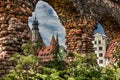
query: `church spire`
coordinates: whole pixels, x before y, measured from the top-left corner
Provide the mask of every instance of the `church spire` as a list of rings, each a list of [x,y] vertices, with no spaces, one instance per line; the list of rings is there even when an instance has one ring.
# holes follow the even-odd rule
[[[56,43],[59,44],[58,33],[57,31],[56,38]]]
[[[59,42],[58,35],[58,31],[56,34],[56,53],[60,52],[59,51]]]
[[[35,16],[35,17],[32,24],[33,25],[32,30],[39,30],[38,25],[39,25],[38,21],[36,17],[36,13]]]
[[[44,45],[44,43],[41,36],[39,30],[39,26],[38,28],[39,24],[35,13],[34,19],[32,25],[32,41],[34,41],[36,46],[37,44],[38,46],[38,42],[39,42]]]
[[[52,46],[56,45],[56,43],[55,38],[53,33],[51,40],[50,45],[54,45]]]
[[[36,17],[36,13],[35,16],[35,21],[37,21]]]

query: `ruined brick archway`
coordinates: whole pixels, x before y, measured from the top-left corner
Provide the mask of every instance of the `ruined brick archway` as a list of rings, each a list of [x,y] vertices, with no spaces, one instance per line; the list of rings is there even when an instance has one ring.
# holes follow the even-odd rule
[[[87,53],[92,51],[92,45],[91,41],[93,40],[93,33],[96,28],[98,22],[100,22],[105,30],[106,35],[108,36],[109,40],[110,41],[114,39],[119,35],[120,35],[120,2],[116,3],[111,0],[63,0],[65,1],[57,0],[58,1],[54,0],[51,1],[47,0],[43,0],[47,2],[55,9],[59,16],[66,30],[66,39],[67,51],[77,51],[79,53]]]
[[[58,15],[60,19],[66,30],[66,39],[67,51],[76,51],[80,53],[87,53],[92,51],[92,45],[91,41],[93,40],[93,33],[95,29],[98,22],[102,23],[103,24],[107,35],[110,39],[111,40],[115,38],[108,33],[112,31],[111,35],[115,35],[115,36],[119,35],[119,32],[116,30],[119,30],[120,20],[120,5],[109,0],[61,0],[43,0],[47,2],[54,8]],[[31,1],[31,0],[22,1],[20,0],[19,1],[13,0],[8,0],[4,1],[0,1],[0,10],[1,24],[0,22],[1,29],[1,33],[0,31],[1,37],[1,47],[6,47],[6,43],[2,42],[2,41],[6,40],[6,42],[11,44],[11,42],[7,40],[13,40],[16,45],[21,45],[22,42],[29,39],[28,35],[25,35],[29,33],[29,28],[24,26],[29,26],[27,25],[28,21],[28,16],[30,16],[35,7],[35,3],[36,4],[38,0]],[[19,50],[19,47],[16,49],[15,50],[11,48],[7,47],[7,49],[3,50],[2,51],[2,52],[7,53],[12,53]],[[3,37],[5,38],[2,37],[7,35],[8,33],[12,38],[9,39],[7,36],[7,38]],[[17,33],[16,37],[14,34],[16,34]],[[114,19],[114,20],[111,19],[115,18]],[[116,28],[116,29],[113,28],[117,27]],[[114,21],[114,25],[113,23]],[[18,26],[19,24],[19,28]],[[23,29],[24,27],[24,31]]]
[[[0,48],[1,46],[0,51],[0,53],[4,54],[9,53],[11,54],[15,52],[15,51],[19,51],[20,46],[22,43],[27,41],[28,39],[29,41],[29,32],[30,30],[28,26],[28,18],[31,14],[32,16],[32,11],[33,11],[38,0],[24,0],[26,1],[18,0],[3,0],[5,1],[0,1]]]
[[[20,48],[22,43],[28,41],[29,39],[29,35],[28,35],[30,30],[28,26],[28,17],[32,14],[32,10],[33,11],[38,0],[23,0],[25,1],[21,0],[0,0],[0,77],[5,74],[9,72],[9,70],[14,68],[14,64],[9,61],[9,59],[12,55],[13,54],[16,52],[20,52],[21,51]]]
[[[118,35],[119,37],[120,33],[120,27],[118,22],[114,17],[114,16],[109,15],[111,14],[105,14],[101,20],[99,21],[102,25],[106,34],[106,35],[108,38],[108,42],[110,42],[112,40],[117,38]]]
[[[116,36],[120,35],[118,31],[120,30],[120,5],[116,3],[112,2],[112,0],[43,0],[47,2],[54,8],[58,15],[60,19],[66,30],[66,38],[67,52],[76,51],[79,53],[88,53],[92,51],[93,50],[91,41],[93,40],[93,33],[96,28],[97,23],[100,22],[103,26],[104,27],[106,32],[110,39],[111,40],[115,38],[114,36],[110,36],[110,35],[114,35]],[[8,72],[8,70],[12,64],[10,63],[9,62],[8,58],[15,52],[19,51],[20,45],[27,40],[29,40],[29,38],[28,34],[30,30],[28,26],[28,18],[32,13],[38,0],[23,0],[25,1],[19,0],[3,0],[5,1],[0,1],[0,54],[7,54],[4,59],[0,60],[0,70],[6,70],[2,72],[0,72],[0,75],[2,75],[7,72]],[[7,65],[9,67],[3,67]],[[113,28],[118,27],[115,29]],[[112,28],[109,27],[112,26]],[[113,31],[112,32],[112,33],[109,32]],[[113,20],[111,19],[114,18]],[[113,23],[114,20],[114,25]],[[0,56],[1,57],[4,55]],[[107,23],[107,27],[106,25]]]

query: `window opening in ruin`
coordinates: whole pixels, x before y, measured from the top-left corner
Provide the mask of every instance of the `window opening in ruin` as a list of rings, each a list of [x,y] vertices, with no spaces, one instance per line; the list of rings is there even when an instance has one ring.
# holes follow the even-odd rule
[[[94,29],[94,34],[99,33],[102,35],[105,35],[105,32],[102,25],[99,23],[98,23],[95,30]]]
[[[28,23],[29,21],[30,30],[32,27],[32,23],[35,17],[36,14],[36,17],[39,23],[39,31],[43,40],[46,45],[49,45],[50,43],[51,36],[53,35],[53,32],[55,37],[56,33],[58,33],[59,43],[59,44],[64,46],[65,47],[66,47],[65,42],[66,42],[65,35],[65,29],[61,23],[59,18],[57,14],[53,8],[47,3],[43,1],[40,0],[36,5],[35,11],[33,13],[31,17],[29,17]]]

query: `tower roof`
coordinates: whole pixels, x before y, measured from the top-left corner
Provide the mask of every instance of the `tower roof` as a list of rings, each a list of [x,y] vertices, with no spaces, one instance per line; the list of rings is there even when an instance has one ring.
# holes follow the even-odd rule
[[[56,43],[59,44],[58,33],[57,31],[56,38]]]
[[[39,41],[44,44],[44,42],[41,36],[40,32],[39,31],[38,37]]]
[[[33,25],[32,30],[39,30],[38,26],[39,24],[37,18],[36,20],[36,15],[35,18],[32,24]]]
[[[53,34],[51,40],[50,45],[55,45],[56,43],[56,41],[54,36]]]

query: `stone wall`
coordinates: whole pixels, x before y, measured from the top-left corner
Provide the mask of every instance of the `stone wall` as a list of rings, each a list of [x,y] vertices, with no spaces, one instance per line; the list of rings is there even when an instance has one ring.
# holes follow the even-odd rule
[[[117,24],[119,27],[117,27],[119,31],[120,30],[120,6],[116,3],[113,2],[109,0],[43,0],[46,1],[55,9],[58,14],[62,23],[66,29],[66,36],[67,42],[66,40],[67,50],[68,52],[75,51],[79,53],[87,53],[91,51],[92,51],[92,44],[91,42],[93,38],[93,32],[95,29],[98,22],[101,21],[103,25],[105,20],[106,21],[109,21],[109,19],[102,20],[105,15],[109,14],[112,16],[111,18],[115,17],[114,18],[117,23]],[[36,3],[39,0],[5,0],[1,0],[0,3],[0,59],[0,70],[3,70],[0,74],[3,74],[11,68],[6,67],[6,65],[11,66],[12,64],[13,63],[9,63],[9,57],[16,52],[22,51],[20,49],[21,44],[26,41],[29,40],[29,36],[28,34],[30,30],[29,31],[28,22],[28,18],[31,14],[34,8]],[[116,33],[115,34],[111,33],[111,30],[109,26],[107,25],[106,27],[106,31],[110,31],[107,34],[107,36],[112,39],[115,38],[110,36],[110,35],[114,35],[116,36],[120,34],[120,33],[115,32],[118,30],[115,30],[112,27],[112,31]],[[104,24],[109,24],[107,23],[106,23]],[[111,26],[114,27],[116,26]],[[5,67],[4,69],[2,68]]]
[[[56,11],[57,12],[60,19],[66,30],[66,41],[67,49],[68,53],[70,51],[85,52],[83,51],[88,52],[92,51],[92,47],[91,40],[93,39],[92,34],[93,36],[93,30],[95,30],[98,22],[100,22],[103,26],[106,32],[106,34],[109,38],[110,41],[116,37],[113,37],[119,35],[120,33],[116,30],[119,30],[120,28],[120,7],[119,2],[113,2],[113,0],[61,0],[51,0],[53,1],[47,0],[43,0],[49,3]],[[90,36],[85,39],[86,40],[82,39],[82,35],[85,35]],[[114,23],[116,23],[116,25],[112,25],[113,23],[113,22],[109,20],[114,19]],[[80,23],[84,21],[88,22],[86,23]],[[88,25],[92,24],[92,26],[91,27]],[[104,17],[107,15],[107,16],[105,19]],[[78,26],[80,25],[78,24],[84,24],[82,25]],[[79,19],[82,19],[80,22]],[[115,29],[113,28],[118,27]],[[110,16],[110,17],[108,16],[109,14]],[[91,20],[93,21],[88,21]],[[111,31],[112,29],[112,33]],[[113,36],[111,36],[112,34]],[[91,50],[90,48],[91,46]],[[109,22],[106,22],[107,21]]]
[[[5,54],[7,55],[3,58],[5,59],[0,59],[0,77],[2,77],[6,74],[9,73],[9,70],[14,69],[14,63],[10,62],[9,59],[11,56],[10,54]]]
[[[25,2],[21,0],[17,1],[18,0],[1,0],[0,3],[0,77],[6,73],[8,73],[9,70],[14,68],[14,64],[9,61],[9,59],[12,55],[13,54],[16,52],[21,52],[21,49],[20,48],[22,43],[23,43],[29,40],[30,39],[29,35],[30,30],[28,26],[28,17],[31,15],[37,1],[38,0],[33,0],[32,2],[29,0],[28,0]]]
[[[114,64],[115,62],[114,56],[113,56],[116,52],[116,51],[120,50],[120,36],[119,34],[116,38],[109,42],[108,47],[106,53],[105,57],[106,56],[108,59],[109,57],[110,63]]]
[[[66,29],[66,35],[67,33],[66,38],[67,51],[70,52],[75,51],[79,53],[88,53],[92,51],[93,49],[91,41],[93,40],[94,29],[95,29],[94,25],[96,24],[94,20],[90,19],[89,20],[85,18],[74,18],[77,16],[70,17],[72,16],[70,16],[66,23],[65,27]]]
[[[110,1],[108,0],[70,0],[65,0],[63,1],[59,0],[55,0],[49,1],[51,0],[44,0],[46,1],[55,9],[59,16],[62,22],[66,29],[66,38],[68,38],[66,43],[68,52],[69,51],[75,51],[79,52],[87,50],[86,52],[90,52],[89,51],[89,48],[87,44],[91,44],[90,47],[93,45],[89,42],[92,41],[89,39],[92,39],[93,31],[95,29],[97,21],[101,21],[101,20],[104,16],[105,15],[109,13],[112,17],[113,16],[118,24],[120,23],[120,9],[118,4]],[[15,22],[21,22],[20,24],[24,26],[26,26],[26,28],[28,28],[26,23],[27,23],[28,16],[30,15],[33,9],[33,7],[37,1],[37,0],[32,1],[30,0],[25,1],[27,2],[21,1],[12,0],[12,1],[7,0],[5,1],[1,1],[0,9],[1,15],[1,19],[2,25],[0,26],[4,28],[7,26],[8,28],[7,24],[12,24],[8,21],[12,18],[16,18],[18,21]],[[9,34],[8,29],[5,31],[4,30],[6,29],[3,29],[2,35],[6,35],[8,32]],[[17,31],[16,29],[11,32],[14,34],[16,34],[16,32],[14,32]],[[86,39],[82,39],[82,36],[83,38],[85,34],[87,38]],[[26,36],[22,37],[23,35],[19,38],[21,39],[25,37]],[[20,34],[23,34],[25,32],[23,30],[23,33],[21,32]],[[26,29],[26,32],[29,31],[29,29]],[[120,34],[118,33],[114,35],[116,35]],[[109,33],[106,34],[109,36]],[[78,19],[82,19],[81,21]],[[92,22],[90,21],[88,20],[92,20]],[[109,27],[108,29],[107,31],[109,31]],[[79,27],[78,27],[79,25],[81,26]],[[13,42],[15,40],[14,38]],[[20,43],[22,43],[21,40]],[[0,43],[3,44],[3,43],[4,42]],[[76,45],[73,45],[74,43]],[[87,47],[84,46],[87,45]],[[16,49],[15,49],[16,51],[18,50]],[[15,4],[18,3],[20,4]],[[73,27],[76,26],[75,28]],[[12,36],[14,37],[13,34]],[[105,20],[107,20],[106,18]],[[81,25],[79,24],[83,24]],[[71,26],[72,24],[72,28]],[[69,25],[69,29],[68,27]],[[106,26],[108,27],[110,26]],[[75,41],[76,39],[76,43]],[[72,42],[73,44],[71,44]]]

